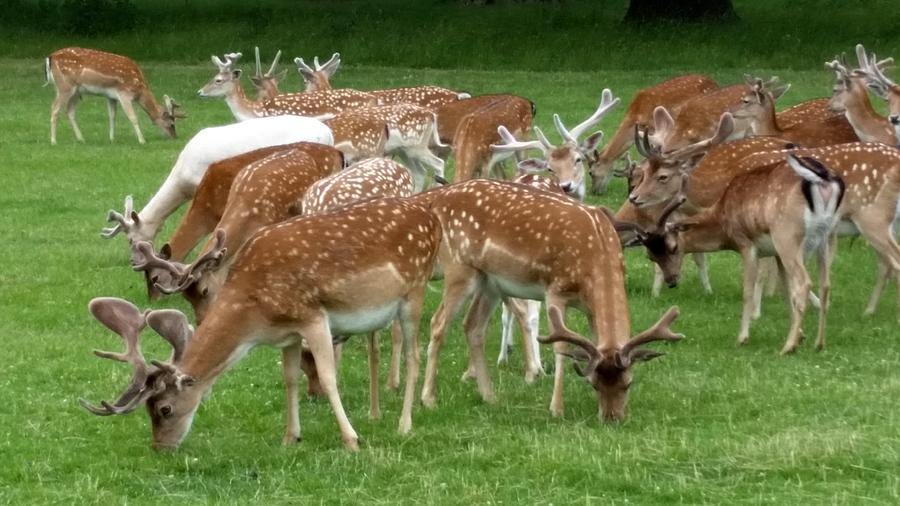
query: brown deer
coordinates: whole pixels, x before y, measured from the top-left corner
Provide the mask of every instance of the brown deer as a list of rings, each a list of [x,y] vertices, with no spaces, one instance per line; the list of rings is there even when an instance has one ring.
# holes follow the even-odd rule
[[[345,413],[337,387],[332,343],[333,335],[362,333],[378,330],[399,316],[407,353],[407,376],[399,431],[408,434],[418,369],[418,327],[425,290],[442,236],[438,219],[423,207],[397,199],[379,199],[324,215],[297,218],[262,229],[241,250],[218,297],[196,332],[191,332],[182,313],[169,310],[163,319],[151,312],[145,316],[124,300],[95,298],[90,307],[100,321],[124,337],[128,352],[121,354],[102,352],[97,355],[130,362],[136,370],[130,386],[116,402],[95,406],[84,402],[85,407],[99,416],[125,414],[145,404],[151,419],[154,448],[175,450],[189,430],[200,401],[221,374],[259,343],[281,347],[285,356],[284,376],[288,397],[286,445],[298,440],[300,431],[296,382],[301,340],[306,342],[313,354],[323,388],[335,414],[346,448],[358,450],[358,438]],[[147,363],[139,352],[138,335],[145,321],[172,344],[175,352],[169,361]]]
[[[543,158],[525,160],[519,163],[519,168],[530,171],[548,170],[557,179],[561,188],[568,194],[583,200],[586,191],[585,160],[598,146],[602,138],[602,132],[597,132],[589,136],[582,141],[577,140],[587,131],[595,125],[619,102],[619,98],[614,98],[610,89],[604,89],[600,103],[596,111],[588,118],[570,130],[566,129],[558,114],[554,114],[554,123],[563,141],[559,146],[551,144],[538,127],[533,129],[538,139],[537,141],[517,141],[502,130],[497,130],[504,142],[490,146],[494,154],[512,153],[532,149],[538,149],[544,154]]]
[[[885,74],[884,70],[887,64],[893,62],[892,58],[879,61],[873,52],[870,59],[865,57],[865,50],[861,44],[857,46],[857,54],[860,59],[861,66],[866,75],[866,84],[874,93],[887,101],[889,110],[888,120],[895,129],[895,136],[900,140],[900,85],[898,85]]]
[[[714,80],[702,75],[693,74],[676,77],[637,91],[615,133],[603,149],[592,153],[588,161],[588,171],[592,178],[591,194],[602,194],[613,174],[613,166],[615,161],[620,159],[628,150],[631,144],[635,127],[644,130],[652,126],[653,112],[656,107],[661,106],[677,115],[679,106],[687,100],[712,91],[718,87]]]
[[[335,52],[330,59],[323,64],[319,63],[318,56],[314,57],[314,67],[308,66],[302,58],[298,57],[294,59],[297,69],[304,81],[305,85],[305,91],[308,92],[332,89],[330,82],[330,78],[337,72],[341,62],[339,53]]]
[[[897,142],[893,127],[887,119],[875,111],[869,99],[867,84],[868,76],[877,74],[881,70],[875,70],[872,66],[882,66],[892,60],[878,62],[869,60],[862,45],[857,45],[857,52],[860,68],[850,71],[839,56],[824,65],[835,72],[836,80],[829,106],[834,112],[843,114],[852,126],[859,140],[866,142],[879,142],[892,146],[896,146]]]
[[[661,354],[641,347],[652,341],[682,339],[667,328],[677,315],[677,309],[671,309],[652,330],[631,339],[631,328],[625,291],[623,257],[618,235],[607,213],[598,208],[587,207],[570,198],[519,184],[485,180],[473,180],[451,186],[432,196],[431,211],[440,221],[444,236],[439,258],[445,275],[443,299],[433,317],[422,401],[427,406],[434,406],[438,356],[448,327],[469,295],[475,297],[463,322],[469,350],[469,361],[483,399],[493,403],[494,396],[484,357],[484,336],[489,317],[499,301],[512,297],[547,301],[552,333],[544,342],[571,342],[582,350],[568,353],[561,344],[557,345],[556,375],[551,410],[556,415],[562,415],[563,356],[569,356],[587,362],[586,367],[575,368],[597,389],[602,418],[609,420],[623,420],[634,363],[655,358]],[[570,305],[587,313],[598,342],[592,343],[566,329],[564,322],[565,310]]]
[[[662,153],[667,153],[698,142],[712,135],[722,114],[729,111],[732,107],[740,103],[746,91],[746,85],[733,85],[693,97],[681,103],[674,119],[666,107],[655,107],[653,114],[653,133],[649,137],[653,146],[660,148]],[[737,122],[731,138],[737,138],[749,127],[742,122]]]
[[[280,94],[278,87],[279,82],[283,80],[287,73],[287,70],[277,73],[277,66],[282,53],[278,50],[268,70],[263,74],[259,48],[255,46],[255,74],[250,79],[256,90],[257,100],[266,100],[274,97]]]
[[[201,97],[223,97],[235,117],[239,121],[268,116],[290,115],[305,116],[321,119],[326,119],[341,111],[376,104],[375,95],[350,89],[328,90],[306,93],[296,93],[280,94],[266,100],[254,101],[247,97],[240,83],[241,70],[234,68],[242,53],[231,53],[225,55],[224,61],[217,56],[212,56],[212,62],[218,69],[217,74],[197,93]]]
[[[178,111],[179,105],[166,94],[163,107],[157,102],[141,70],[134,61],[124,56],[91,49],[72,47],[56,50],[45,59],[45,75],[48,83],[54,84],[57,93],[51,108],[50,129],[51,145],[57,144],[57,123],[60,110],[65,109],[76,138],[80,143],[85,141],[76,121],[76,108],[83,94],[106,96],[109,119],[109,139],[113,142],[117,107],[118,102],[133,127],[139,143],[146,144],[132,103],[137,102],[160,130],[170,138],[176,138],[175,120],[186,116]]]
[[[754,77],[739,105],[733,108],[731,112],[736,119],[750,124],[750,130],[753,135],[777,137],[807,147],[817,147],[856,141],[856,135],[845,128],[831,128],[831,124],[824,122],[813,122],[809,121],[797,123],[789,127],[784,127],[779,124],[775,110],[775,100],[783,94],[783,87],[771,88],[770,83],[765,83],[760,79]]]
[[[452,102],[443,105],[436,110],[438,125],[438,137],[442,143],[450,145],[454,143],[460,122],[469,115],[499,101],[508,101],[511,105],[509,109],[516,112],[528,124],[524,127],[516,126],[511,122],[505,124],[512,131],[521,131],[526,134],[530,129],[536,109],[534,103],[523,97],[506,94],[497,94],[493,95],[481,95]],[[496,127],[491,131],[496,133]]]

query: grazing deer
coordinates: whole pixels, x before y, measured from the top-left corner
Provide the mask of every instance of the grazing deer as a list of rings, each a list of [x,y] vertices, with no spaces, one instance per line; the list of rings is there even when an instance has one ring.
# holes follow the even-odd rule
[[[824,65],[835,72],[836,80],[829,106],[834,112],[843,114],[852,126],[854,131],[860,140],[866,142],[878,142],[893,146],[897,146],[897,140],[893,127],[887,119],[875,111],[869,99],[867,88],[868,76],[882,72],[873,68],[885,65],[892,60],[877,62],[868,58],[862,45],[857,45],[857,52],[860,68],[850,71],[839,56]]]
[[[125,214],[114,211],[108,212],[108,221],[115,224],[103,230],[101,235],[108,239],[124,231],[131,246],[140,241],[152,242],[167,217],[186,201],[191,199],[197,187],[210,165],[234,156],[264,147],[305,141],[329,145],[334,144],[330,129],[319,121],[309,118],[286,115],[282,116],[256,119],[223,126],[206,128],[197,133],[184,147],[165,181],[143,209],[138,213],[133,210],[131,196],[125,198]]]
[[[55,51],[45,59],[45,74],[47,82],[55,85],[56,95],[51,108],[50,129],[50,138],[52,146],[57,143],[56,131],[59,112],[64,107],[77,140],[84,143],[83,136],[76,122],[76,108],[83,94],[106,96],[109,119],[109,140],[114,141],[115,121],[118,101],[132,125],[139,143],[146,144],[132,103],[137,102],[159,129],[170,138],[176,138],[175,120],[186,116],[178,110],[179,105],[166,94],[163,107],[156,100],[141,70],[134,61],[124,56],[91,49],[72,47]]]
[[[490,177],[495,166],[514,155],[511,151],[502,152],[492,150],[492,145],[505,140],[499,133],[498,128],[505,125],[511,142],[527,137],[533,121],[534,107],[531,102],[516,96],[494,98],[482,101],[479,97],[463,100],[458,103],[476,100],[484,105],[480,107],[472,107],[470,112],[458,120],[455,132],[452,136],[452,149],[455,159],[454,182],[464,181],[476,177]],[[453,103],[438,110],[438,128],[441,129],[441,115],[443,110],[444,125],[448,126],[466,109],[456,108],[448,109]],[[497,177],[502,178],[504,175],[501,170]]]
[[[240,83],[241,70],[233,67],[241,56],[241,53],[225,54],[225,62],[216,56],[211,56],[213,64],[218,68],[217,74],[197,93],[201,97],[224,97],[227,104],[238,121],[269,116],[290,115],[305,116],[322,119],[326,119],[341,111],[375,104],[376,98],[371,94],[349,89],[333,90],[325,90],[307,93],[293,93],[277,95],[267,100],[253,101],[247,97]]]
[[[576,369],[597,389],[602,418],[609,420],[623,420],[633,363],[654,358],[661,354],[640,347],[652,341],[682,339],[667,328],[678,313],[673,307],[650,333],[630,340],[630,322],[624,284],[624,267],[621,247],[617,233],[607,213],[601,209],[584,206],[573,199],[521,185],[488,180],[472,180],[449,187],[432,197],[431,211],[440,221],[444,237],[439,258],[445,277],[443,298],[433,317],[422,401],[427,406],[434,406],[438,356],[448,327],[468,296],[474,294],[474,299],[463,323],[469,350],[469,361],[483,399],[493,403],[494,395],[484,358],[484,334],[492,310],[500,300],[512,297],[546,301],[553,334],[542,342],[567,341],[583,349],[572,354],[558,344],[551,412],[562,415],[563,355],[587,361],[587,367]],[[567,330],[563,321],[566,308],[570,305],[586,312],[597,340],[596,345]]]
[[[266,100],[274,97],[280,94],[278,87],[279,82],[287,75],[287,69],[276,74],[277,66],[281,56],[281,51],[278,50],[268,70],[263,74],[262,69],[259,47],[255,47],[255,75],[250,78],[256,90],[257,96],[257,100]]]
[[[586,190],[584,161],[598,146],[602,138],[602,132],[597,132],[589,136],[583,141],[578,140],[587,130],[596,124],[619,102],[619,98],[614,98],[609,89],[604,89],[600,103],[596,111],[588,118],[570,130],[566,129],[558,114],[554,114],[554,123],[564,142],[558,146],[551,144],[539,128],[533,127],[538,141],[517,141],[506,133],[498,130],[505,143],[490,145],[493,152],[498,154],[522,151],[529,149],[539,149],[543,154],[544,158],[525,160],[519,163],[519,168],[531,171],[547,170],[557,179],[561,188],[568,194],[583,200]]]
[[[309,67],[302,58],[298,57],[294,59],[297,69],[304,81],[305,85],[305,91],[309,92],[332,89],[330,82],[330,78],[337,72],[341,62],[339,53],[335,52],[329,60],[324,64],[320,64],[317,56],[313,58],[314,67]]]
[[[775,100],[784,93],[784,87],[770,88],[771,81],[766,83],[757,78],[751,78],[753,83],[748,85],[748,89],[740,104],[732,109],[732,113],[736,120],[745,122],[750,125],[750,131],[753,135],[777,137],[807,147],[817,147],[850,142],[857,140],[856,135],[843,128],[831,129],[832,124],[825,122],[814,122],[808,121],[797,123],[789,127],[784,127],[779,124],[775,110]]]
[[[90,411],[99,415],[125,414],[145,404],[151,419],[154,448],[175,450],[189,430],[200,401],[221,374],[259,343],[283,348],[284,376],[288,398],[286,444],[296,443],[300,435],[297,374],[301,340],[307,343],[315,359],[321,384],[334,411],[346,448],[358,450],[358,438],[345,413],[337,387],[332,342],[333,335],[362,333],[381,329],[399,316],[407,353],[407,377],[399,430],[407,434],[411,428],[411,411],[418,370],[418,329],[425,289],[441,239],[441,226],[435,217],[423,207],[397,199],[380,199],[320,216],[300,217],[262,229],[241,250],[218,297],[197,332],[191,332],[183,315],[170,309],[164,322],[151,311],[145,321],[172,344],[176,351],[168,362],[152,361],[153,369],[140,354],[137,337],[145,322],[144,315],[126,301],[95,298],[90,307],[100,321],[123,336],[127,344],[127,354],[103,353],[99,355],[131,362],[136,372],[130,386],[118,401],[95,406],[83,402]]]
[[[620,159],[627,151],[632,142],[634,127],[644,130],[652,125],[653,110],[660,105],[677,114],[679,105],[692,98],[710,92],[718,87],[714,81],[705,76],[693,74],[676,77],[638,91],[628,108],[614,135],[602,150],[591,153],[588,163],[588,171],[592,178],[591,193],[602,194],[613,174],[612,168],[615,161]]]
[[[675,120],[666,107],[655,107],[653,114],[653,133],[648,137],[654,146],[660,148],[662,153],[667,153],[697,142],[712,135],[716,128],[717,122],[723,113],[727,112],[734,106],[740,103],[746,91],[746,85],[733,85],[690,98],[679,105]],[[738,138],[749,126],[739,121],[735,126],[732,138]]]
[[[802,321],[810,288],[810,280],[804,264],[805,257],[816,252],[819,266],[819,321],[816,342],[817,349],[823,349],[830,287],[829,274],[835,243],[833,229],[853,199],[851,193],[860,189],[832,172],[816,158],[787,154],[787,161],[778,162],[735,177],[714,206],[674,225],[669,230],[679,245],[679,253],[733,250],[741,254],[744,271],[743,294],[743,310],[738,340],[739,345],[749,340],[749,329],[758,301],[758,258],[777,255],[788,283],[792,316],[790,329],[781,353],[786,354],[796,350],[802,337]]]

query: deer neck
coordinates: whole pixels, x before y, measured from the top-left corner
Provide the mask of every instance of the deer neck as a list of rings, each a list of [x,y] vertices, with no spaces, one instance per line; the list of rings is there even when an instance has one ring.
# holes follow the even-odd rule
[[[158,121],[162,116],[164,111],[153,95],[149,90],[145,90],[138,98],[138,102],[141,107],[153,121]]]
[[[232,88],[232,92],[225,96],[226,103],[237,120],[242,121],[259,117],[260,115],[258,110],[261,104],[250,99],[246,94],[240,81],[238,79]]]
[[[686,220],[681,222],[689,227],[679,234],[679,244],[683,253],[714,252],[729,249],[733,249],[731,240],[726,230],[720,206],[715,206],[703,211]]]
[[[630,115],[626,115],[613,137],[601,151],[598,157],[599,163],[610,164],[620,157],[627,151],[633,140],[635,123],[633,119]]]
[[[770,102],[764,109],[764,113],[760,117],[756,118],[752,121],[752,129],[756,135],[765,136],[781,136],[784,132],[782,128],[778,125],[776,115],[774,104]]]
[[[893,131],[887,120],[876,112],[869,99],[865,86],[854,84],[852,94],[853,99],[846,104],[845,111],[845,116],[859,139],[865,142],[884,142],[891,145],[895,144]]]
[[[185,349],[184,355],[177,367],[184,373],[193,377],[204,384],[212,384],[219,375],[232,365],[242,359],[255,343],[249,336],[257,322],[252,310],[246,302],[236,304],[223,293],[211,308],[210,313],[199,327]]]

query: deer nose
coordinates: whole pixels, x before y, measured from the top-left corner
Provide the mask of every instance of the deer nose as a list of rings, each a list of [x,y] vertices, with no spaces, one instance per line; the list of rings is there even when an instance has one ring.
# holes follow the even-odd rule
[[[891,124],[896,125],[900,124],[900,116],[896,115],[890,115],[889,120]]]
[[[628,198],[629,201],[634,205],[638,207],[640,206],[639,200],[637,196],[633,194],[630,194]]]
[[[569,182],[565,182],[567,183],[563,183],[559,186],[566,192],[571,192],[573,188],[573,183]]]

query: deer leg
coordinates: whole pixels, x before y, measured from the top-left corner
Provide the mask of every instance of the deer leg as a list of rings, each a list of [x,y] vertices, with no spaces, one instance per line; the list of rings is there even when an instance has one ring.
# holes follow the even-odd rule
[[[530,384],[539,376],[544,373],[540,362],[537,339],[540,306],[540,302],[521,299],[507,298],[504,302],[504,307],[508,306],[519,324],[523,340],[523,357],[525,369],[525,381]]]
[[[879,257],[878,262],[878,272],[876,282],[868,303],[864,311],[864,316],[870,316],[874,314],[877,308],[878,303],[890,278],[890,272],[891,270],[887,262],[883,258]]]
[[[566,351],[566,345],[563,343],[554,343],[553,347],[555,353],[554,384],[549,408],[552,416],[557,417],[563,416],[564,412],[564,403],[563,392],[564,384],[565,358],[562,352]],[[565,319],[566,305],[564,300],[557,297],[553,297],[548,294],[546,301],[546,307],[548,318],[551,308],[556,308]],[[551,328],[551,332],[555,330]]]
[[[119,94],[119,98],[118,100],[127,118],[131,122],[135,132],[135,134],[140,144],[145,144],[146,142],[142,134],[139,124],[138,118],[134,110],[133,105],[131,100]]]
[[[308,349],[304,349],[301,345],[301,351],[300,366],[307,378],[307,396],[311,398],[318,398],[324,396],[324,392],[320,383],[313,355]]]
[[[712,294],[713,292],[710,281],[708,267],[706,261],[706,253],[693,253],[692,258],[697,268],[699,277],[704,293],[708,294]]]
[[[476,292],[474,299],[464,319],[463,324],[469,350],[469,363],[477,383],[478,389],[484,401],[488,403],[495,403],[495,398],[484,355],[484,345],[486,329],[489,323],[490,317],[500,300],[499,296],[482,285]]]
[[[738,345],[743,345],[747,343],[749,339],[749,330],[756,303],[757,282],[758,274],[758,260],[756,248],[752,246],[741,251],[743,263],[743,307],[740,328],[737,340]]]
[[[332,336],[326,320],[320,317],[317,321],[311,322],[300,330],[300,334],[305,338],[314,358],[322,388],[330,403],[339,427],[345,447],[349,450],[358,451],[358,436],[350,423],[342,404],[337,386],[334,351]]]
[[[474,270],[458,264],[450,264],[448,255],[442,255],[441,262],[445,270],[445,285],[443,297],[431,320],[430,339],[428,348],[425,375],[421,398],[423,404],[427,407],[434,407],[436,402],[435,387],[438,365],[438,359],[445,335],[449,325],[455,319],[467,297],[474,287],[476,274]]]
[[[399,388],[400,378],[399,374],[402,349],[402,330],[399,321],[395,319],[392,325],[391,332],[392,343],[391,350],[390,366],[387,384],[387,389],[395,390]]]
[[[76,108],[81,99],[81,94],[76,92],[70,97],[66,106],[68,118],[76,137],[79,142],[84,142],[84,138],[76,121]]]
[[[862,217],[853,221],[861,233],[880,256],[881,260],[894,274],[898,281],[898,291],[900,291],[900,248],[893,234],[894,211],[896,204],[892,205],[890,214],[886,215],[879,210],[877,214]],[[900,319],[900,305],[898,305],[898,319]]]
[[[301,344],[295,343],[282,349],[282,357],[283,377],[286,393],[286,405],[287,409],[286,430],[283,440],[284,445],[292,445],[301,439],[299,411],[298,379],[301,366]]]
[[[651,292],[651,296],[655,298],[659,297],[663,283],[664,279],[664,275],[660,267],[655,263],[653,263],[654,269],[654,277]]]
[[[379,345],[378,332],[371,332],[368,336],[368,355],[369,377],[369,417],[372,419],[380,419],[379,394],[378,377],[379,355]]]
[[[826,321],[830,295],[830,270],[836,243],[836,236],[832,233],[823,243],[818,250],[819,282],[819,297],[820,301],[819,314],[819,318],[816,341],[816,347],[818,351],[824,350]]]
[[[107,101],[107,105],[109,121],[109,138],[110,142],[114,141],[115,122],[116,118],[117,110],[117,100],[108,97]]]
[[[796,350],[802,340],[802,324],[810,288],[810,280],[803,261],[801,248],[790,248],[780,247],[777,240],[774,236],[775,245],[786,271],[789,290],[789,297],[792,314],[790,329],[785,344],[781,351],[782,355],[791,353]]]
[[[508,358],[513,346],[513,315],[511,310],[508,306],[513,302],[504,300],[501,310],[501,342],[500,351],[497,362],[498,365],[507,364]]]
[[[419,338],[419,328],[425,291],[425,284],[412,292],[400,307],[400,324],[403,336],[407,367],[406,382],[401,413],[398,430],[401,434],[408,434],[412,427],[411,413],[414,401],[420,363]]]
[[[75,89],[68,91],[62,91],[57,86],[57,93],[51,107],[50,128],[50,137],[51,145],[56,145],[57,141],[57,137],[56,135],[57,131],[58,117],[61,109],[66,106],[75,93]]]

